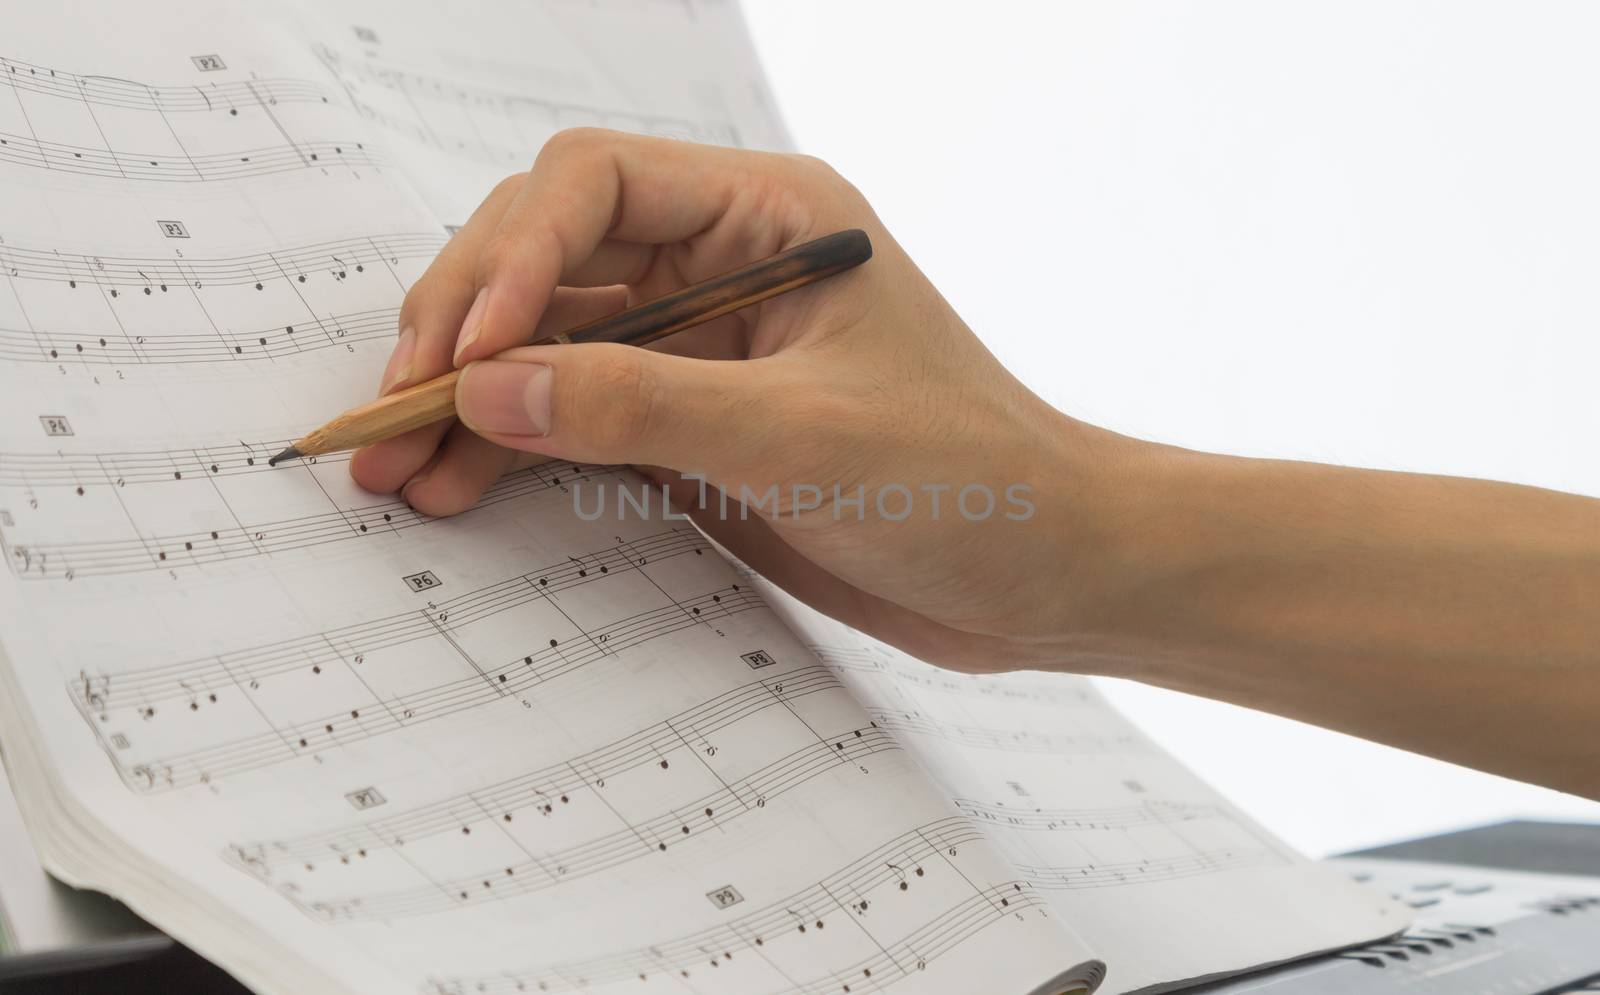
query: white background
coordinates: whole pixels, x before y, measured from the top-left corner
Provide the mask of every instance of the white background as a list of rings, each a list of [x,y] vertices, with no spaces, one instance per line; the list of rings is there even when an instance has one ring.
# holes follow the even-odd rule
[[[752,31],[799,148],[828,159],[865,192],[898,238],[993,351],[1037,392],[1068,413],[1130,434],[1216,451],[1493,477],[1600,496],[1600,344],[1600,4],[1539,2],[1273,2],[871,3],[860,0],[745,0]],[[1600,820],[1600,806],[1268,716],[1139,686],[1108,682],[1112,698],[1167,747],[1293,844],[1314,855],[1514,816]]]

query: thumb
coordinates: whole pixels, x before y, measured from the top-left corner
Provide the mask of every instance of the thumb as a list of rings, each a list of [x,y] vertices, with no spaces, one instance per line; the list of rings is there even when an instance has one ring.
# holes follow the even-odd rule
[[[767,360],[718,361],[681,357],[616,343],[519,347],[464,366],[456,388],[457,415],[471,430],[500,445],[582,463],[613,464],[649,464],[718,478],[739,473],[750,457],[765,450],[777,427],[774,405],[753,402],[767,394],[759,384],[771,377]],[[731,413],[738,412],[738,422],[730,432]]]

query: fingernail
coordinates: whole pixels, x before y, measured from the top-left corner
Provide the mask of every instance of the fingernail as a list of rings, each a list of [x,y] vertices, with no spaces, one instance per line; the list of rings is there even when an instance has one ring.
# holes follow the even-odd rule
[[[412,362],[414,354],[416,337],[414,328],[409,326],[401,330],[394,350],[384,372],[380,389],[380,396],[386,395],[406,383],[414,372]]]
[[[545,436],[550,430],[553,369],[544,364],[489,360],[471,363],[463,371],[457,387],[457,414],[474,431],[529,436]]]
[[[464,352],[479,338],[488,294],[488,287],[482,287],[479,291],[464,321],[458,337],[458,342],[454,355],[454,363],[459,364]]]

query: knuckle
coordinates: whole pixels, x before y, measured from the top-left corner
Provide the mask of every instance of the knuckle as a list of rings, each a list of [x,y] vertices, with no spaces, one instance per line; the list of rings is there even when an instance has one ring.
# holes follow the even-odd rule
[[[519,233],[510,231],[500,231],[490,237],[480,249],[477,266],[478,274],[483,277],[516,269],[521,253],[523,238]]]
[[[603,145],[616,141],[621,133],[601,128],[584,126],[564,129],[555,133],[546,141],[539,154],[539,159],[552,159],[592,155]]]
[[[791,153],[786,156],[796,169],[810,176],[819,177],[826,175],[833,170],[826,161],[814,155],[803,153]]]
[[[457,266],[435,263],[412,287],[404,297],[400,311],[400,323],[403,328],[421,317],[442,310],[450,310],[459,306],[460,300],[469,299],[475,291],[475,284],[470,273]]]
[[[809,215],[825,215],[832,221],[842,222],[872,214],[866,199],[858,189],[825,160],[805,154],[791,154],[786,156],[790,166],[788,182],[795,188]]]
[[[508,175],[497,183],[486,200],[496,200],[514,196],[516,192],[520,190],[527,181],[528,172],[519,172]]]
[[[818,157],[805,154],[792,154],[790,158],[798,175],[817,185],[830,188],[848,188],[849,184],[830,163]]]
[[[860,213],[873,214],[872,209],[866,197],[851,181],[836,173],[836,188],[841,202],[853,213]]]

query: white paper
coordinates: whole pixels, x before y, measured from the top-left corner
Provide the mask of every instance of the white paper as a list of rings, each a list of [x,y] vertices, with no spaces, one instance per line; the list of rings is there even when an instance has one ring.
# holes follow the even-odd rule
[[[583,523],[573,511],[573,490],[620,473],[554,463],[507,475],[474,511],[440,522],[354,487],[341,457],[268,468],[265,458],[313,422],[370,397],[390,345],[398,303],[443,239],[443,220],[413,189],[392,123],[371,119],[383,82],[309,33],[312,16],[278,25],[251,5],[177,4],[158,18],[110,1],[10,13],[0,82],[0,350],[0,591],[5,657],[0,737],[36,838],[51,867],[67,879],[107,890],[262,991],[966,992],[975,976],[1004,991],[1031,991],[1091,956],[1078,939],[687,523],[662,516]],[[604,106],[649,118],[655,74],[688,63],[714,66],[711,50],[658,53],[641,29],[606,41],[635,59],[591,63],[573,39],[507,46],[505,55],[565,53],[548,71],[610,81]],[[691,42],[720,45],[740,27],[732,7],[670,7]],[[437,173],[434,187],[475,199],[476,177]],[[419,9],[356,25],[392,39]],[[687,118],[712,138],[726,117]],[[536,128],[519,134],[525,158],[541,138]]]
[[[1021,880],[1029,882],[1109,966],[1105,992],[1160,990],[1180,981],[1232,973],[1392,934],[1408,923],[1405,910],[1354,884],[1343,874],[1298,855],[1180,765],[1117,713],[1086,678],[1026,673],[977,678],[940,671],[768,590],[794,629],[842,679],[879,727],[888,731],[929,771],[961,811],[995,841]]]
[[[362,118],[382,136],[385,145],[435,214],[451,226],[463,223],[496,181],[527,169],[548,137],[567,127],[598,127],[747,148],[784,150],[791,146],[749,42],[737,4],[728,0],[687,2],[507,3],[497,0],[466,0],[441,8],[421,4],[360,0],[332,3],[298,0],[299,31]]]

